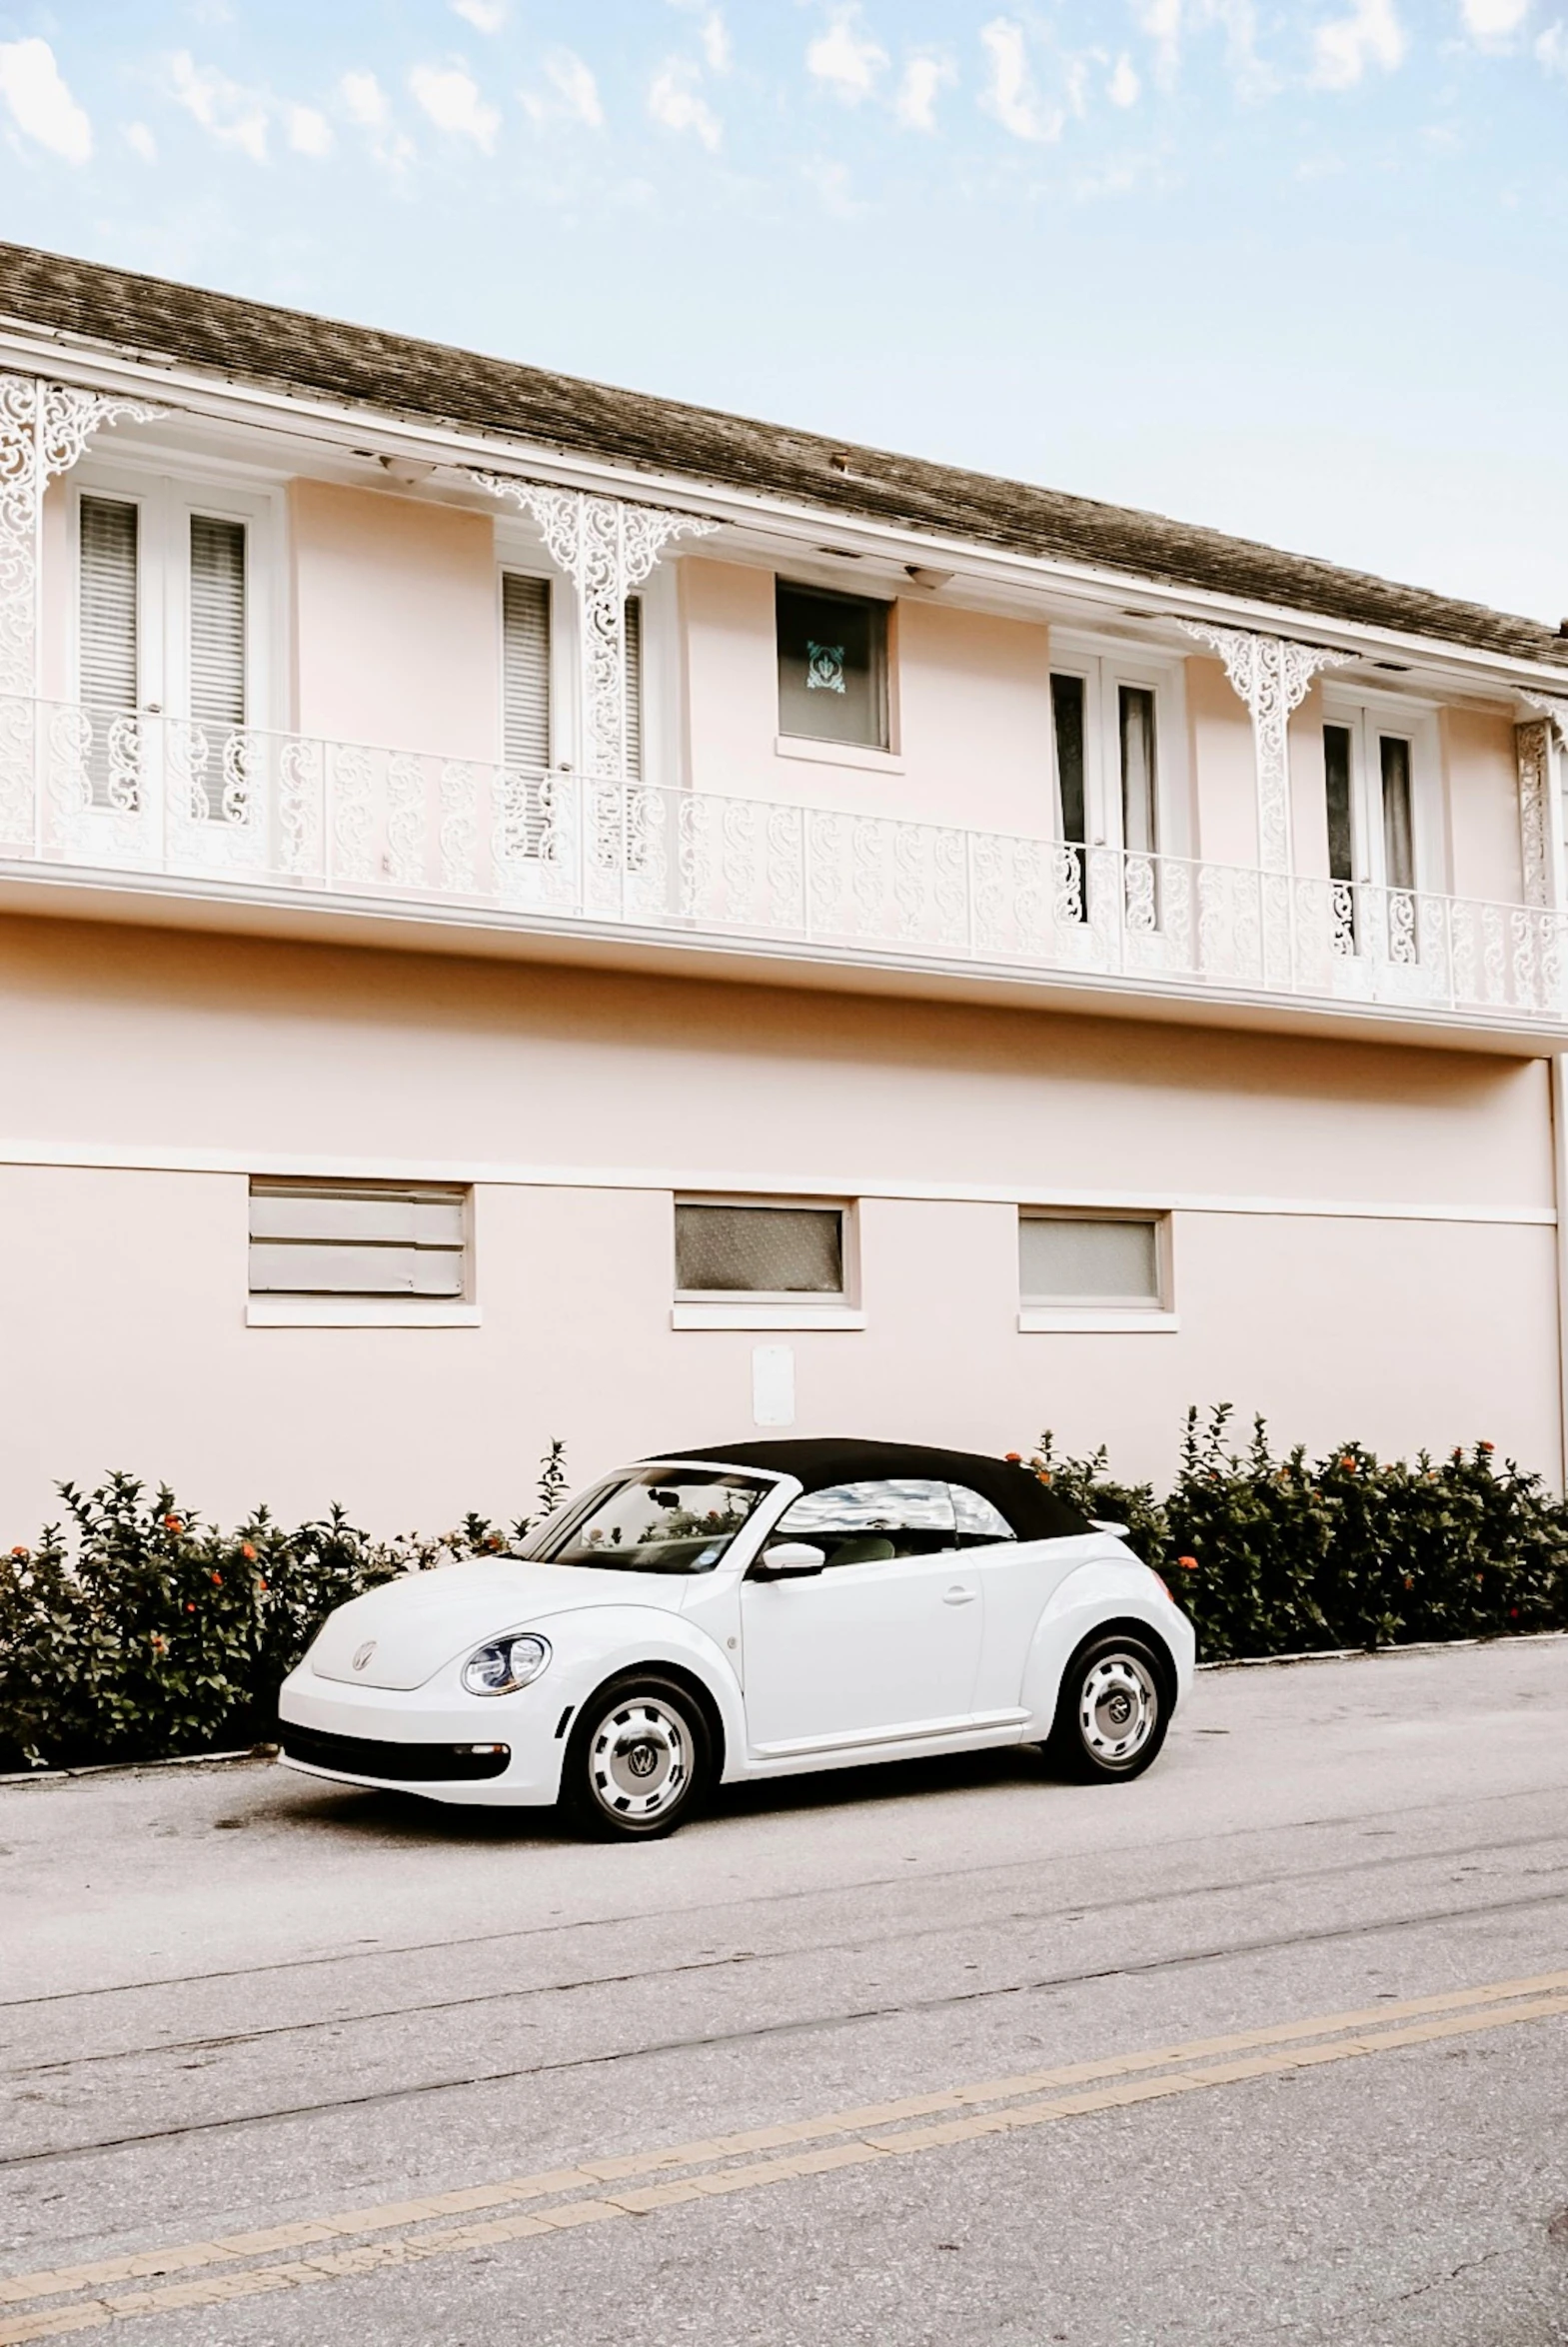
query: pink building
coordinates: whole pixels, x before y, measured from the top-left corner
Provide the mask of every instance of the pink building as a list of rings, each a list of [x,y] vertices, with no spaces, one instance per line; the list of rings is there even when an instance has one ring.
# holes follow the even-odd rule
[[[1188,1400],[1265,1410],[1280,1436],[1411,1448],[1482,1436],[1562,1475],[1559,1052],[1568,1045],[1562,822],[1568,642],[1540,627],[1183,525],[14,248],[0,248],[0,831],[5,1077],[0,1178],[10,1369],[0,1482],[10,1532],[31,1530],[57,1479],[125,1464],[226,1515],[261,1497],[292,1514],[339,1499],[378,1529],[526,1506],[539,1448],[560,1433],[577,1479],[621,1456],[784,1425],[995,1448],[1108,1440],[1120,1469],[1168,1473]]]

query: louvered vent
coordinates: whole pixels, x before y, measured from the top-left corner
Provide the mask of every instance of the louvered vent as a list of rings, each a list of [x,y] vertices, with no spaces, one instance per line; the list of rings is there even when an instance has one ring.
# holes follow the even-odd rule
[[[317,1182],[255,1177],[250,1189],[250,1291],[256,1295],[364,1297],[462,1297],[465,1280],[466,1190],[459,1186],[340,1180]]]

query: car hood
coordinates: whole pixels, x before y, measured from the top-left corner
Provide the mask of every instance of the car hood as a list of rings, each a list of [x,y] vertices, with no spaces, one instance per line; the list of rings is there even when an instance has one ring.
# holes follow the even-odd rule
[[[624,1572],[500,1558],[481,1560],[410,1574],[372,1589],[332,1612],[308,1653],[309,1666],[317,1676],[387,1689],[410,1690],[423,1684],[448,1661],[500,1633],[545,1622],[553,1615],[611,1603],[631,1603],[679,1612],[689,1584],[687,1576]]]

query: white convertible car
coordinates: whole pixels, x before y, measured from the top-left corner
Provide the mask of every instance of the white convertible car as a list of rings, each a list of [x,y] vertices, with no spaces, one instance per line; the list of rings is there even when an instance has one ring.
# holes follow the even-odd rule
[[[647,1838],[669,1831],[696,1806],[706,1786],[950,1751],[1037,1742],[1080,1777],[1127,1780],[1153,1761],[1194,1666],[1194,1630],[1161,1581],[1110,1528],[1088,1522],[1019,1463],[901,1443],[806,1439],[741,1442],[629,1467],[604,1479],[535,1529],[522,1553],[411,1576],[374,1589],[333,1612],[280,1694],[282,1759],[308,1773],[465,1803],[568,1804],[598,1833]]]

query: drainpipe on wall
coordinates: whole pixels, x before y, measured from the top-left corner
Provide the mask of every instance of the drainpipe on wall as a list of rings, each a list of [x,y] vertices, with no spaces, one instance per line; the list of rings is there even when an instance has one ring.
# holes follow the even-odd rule
[[[1559,1413],[1561,1453],[1561,1485],[1568,1494],[1568,1057],[1554,1054],[1550,1062],[1550,1091],[1553,1155],[1557,1306]]]

